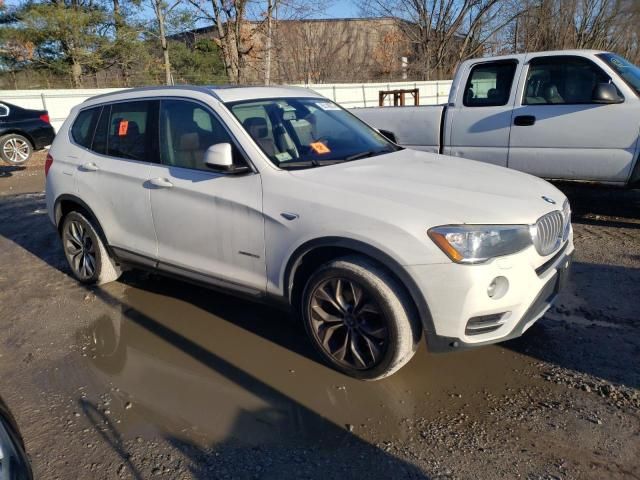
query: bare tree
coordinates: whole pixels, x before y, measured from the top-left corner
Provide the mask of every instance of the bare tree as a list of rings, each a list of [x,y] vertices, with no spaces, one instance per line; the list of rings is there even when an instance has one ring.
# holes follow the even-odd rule
[[[157,34],[159,39],[163,55],[163,62],[165,74],[165,81],[166,85],[172,85],[171,67],[167,37],[167,27],[168,19],[172,12],[181,4],[181,0],[175,0],[171,3],[168,3],[164,0],[147,0],[152,8],[154,12],[158,30]]]
[[[497,33],[509,25],[518,13],[511,13],[505,8],[508,3],[504,0],[360,0],[361,10],[368,15],[395,17],[399,27],[404,33],[412,46],[413,54],[412,68],[415,74],[425,79],[449,77],[459,61],[472,56],[482,55],[490,47]]]

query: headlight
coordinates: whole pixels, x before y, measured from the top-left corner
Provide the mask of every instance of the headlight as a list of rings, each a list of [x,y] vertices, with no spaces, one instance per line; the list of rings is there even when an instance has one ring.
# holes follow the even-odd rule
[[[493,225],[456,225],[431,228],[427,234],[450,259],[458,263],[480,263],[496,257],[512,254],[522,250],[533,243],[532,242],[529,225],[509,225],[505,226]]]

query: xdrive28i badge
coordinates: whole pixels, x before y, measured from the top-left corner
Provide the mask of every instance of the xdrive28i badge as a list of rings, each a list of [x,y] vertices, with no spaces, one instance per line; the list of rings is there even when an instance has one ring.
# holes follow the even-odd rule
[[[546,196],[542,196],[541,198],[548,203],[556,205],[556,201],[555,200],[551,198]]]

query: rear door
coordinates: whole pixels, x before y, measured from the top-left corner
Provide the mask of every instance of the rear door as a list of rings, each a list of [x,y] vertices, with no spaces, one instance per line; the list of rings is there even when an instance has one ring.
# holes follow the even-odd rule
[[[242,290],[249,294],[258,295],[266,289],[266,272],[264,250],[264,221],[262,213],[262,189],[260,175],[251,171],[245,174],[228,174],[209,169],[204,163],[204,154],[207,148],[217,143],[230,143],[234,146],[237,163],[245,161],[223,124],[209,107],[201,103],[184,99],[167,99],[161,101],[160,120],[160,153],[162,164],[152,166],[149,177],[151,188],[151,205],[158,242],[158,261],[161,269],[202,281]]]
[[[466,84],[453,105],[448,108],[446,113],[447,121],[444,153],[452,155],[486,162],[507,167],[512,108],[515,97],[515,79],[518,63],[514,58],[496,61],[471,64],[468,72]],[[465,78],[465,72],[461,72],[460,78]]]
[[[158,158],[157,147],[153,134],[157,129],[157,119],[158,101],[143,100],[116,103],[80,112],[71,130],[73,141],[78,147],[75,153],[79,164],[76,179],[79,195],[95,213],[111,246],[115,248],[120,256],[127,257],[153,265],[157,254],[157,244],[151,215],[150,194],[147,182],[151,166]]]
[[[513,113],[513,123],[510,140],[509,167],[547,178],[624,182],[629,176],[638,135],[638,123],[630,120],[637,117],[636,108],[627,98],[624,103],[606,105],[593,103],[592,97],[595,86],[599,83],[617,83],[601,67],[588,58],[579,56],[533,56],[527,62],[520,83],[518,98]]]

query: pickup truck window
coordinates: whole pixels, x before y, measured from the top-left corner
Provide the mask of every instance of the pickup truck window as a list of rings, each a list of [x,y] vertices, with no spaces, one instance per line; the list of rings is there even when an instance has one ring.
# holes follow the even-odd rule
[[[526,80],[523,103],[525,105],[581,104],[593,103],[592,98],[594,89],[598,83],[609,83],[610,79],[606,73],[591,61],[582,57],[560,56],[552,57],[539,57],[530,61]]]
[[[281,168],[307,168],[354,160],[395,151],[401,148],[390,142],[382,135],[334,103],[324,98],[277,98],[264,100],[235,102],[226,104],[258,146],[273,163]]]
[[[463,104],[468,107],[495,106],[501,106],[506,105],[509,99],[517,65],[517,61],[508,60],[502,61],[479,64],[472,67],[464,91]]]
[[[609,53],[605,53],[596,55],[600,58],[607,64],[635,91],[636,95],[640,96],[640,68],[623,58],[617,55]]]

